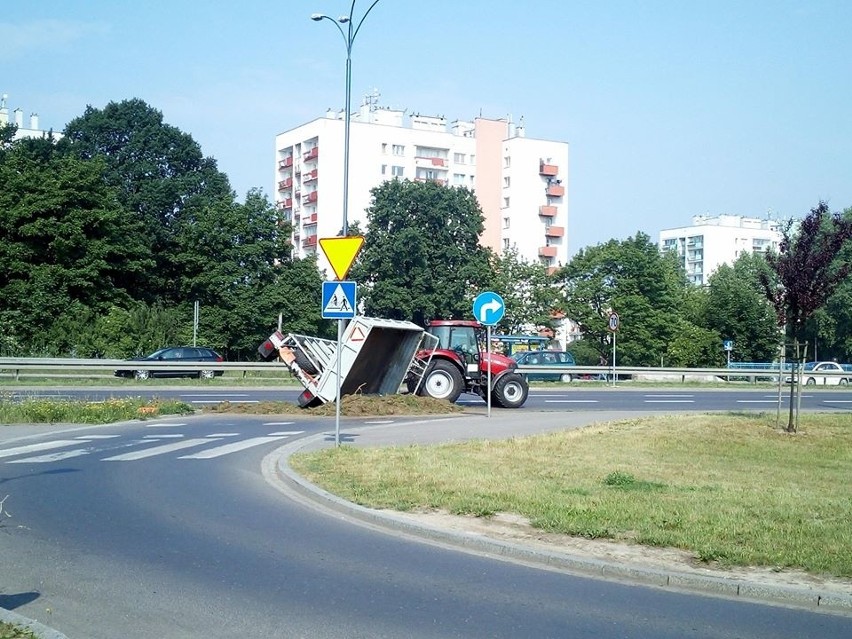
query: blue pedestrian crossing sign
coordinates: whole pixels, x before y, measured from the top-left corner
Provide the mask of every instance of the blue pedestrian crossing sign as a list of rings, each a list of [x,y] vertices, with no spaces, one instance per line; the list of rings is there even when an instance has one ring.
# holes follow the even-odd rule
[[[356,282],[352,281],[326,281],[322,283],[322,319],[350,319],[355,317],[356,311]]]
[[[473,304],[473,310],[474,318],[481,324],[488,326],[497,324],[503,318],[505,311],[505,305],[501,296],[495,292],[487,291],[478,295]]]

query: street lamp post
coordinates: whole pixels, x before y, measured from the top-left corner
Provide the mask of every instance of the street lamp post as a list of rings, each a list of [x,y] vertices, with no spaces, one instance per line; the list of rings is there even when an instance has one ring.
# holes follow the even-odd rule
[[[311,19],[318,22],[324,20],[328,20],[333,23],[343,37],[346,50],[345,93],[344,136],[343,220],[342,235],[347,236],[348,232],[349,176],[350,117],[351,109],[351,54],[354,41],[364,21],[379,0],[374,0],[370,6],[353,29],[353,17],[356,0],[352,0],[349,15],[340,16],[336,19],[324,14],[315,13],[311,15]],[[346,25],[345,31],[341,25]]]

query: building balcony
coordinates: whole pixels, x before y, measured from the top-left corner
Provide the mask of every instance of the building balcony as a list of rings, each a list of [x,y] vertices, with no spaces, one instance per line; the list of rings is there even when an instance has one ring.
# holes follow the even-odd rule
[[[318,198],[318,191],[311,191],[313,192],[306,193],[303,198],[303,203],[306,204],[313,203],[317,202]]]
[[[315,247],[317,244],[317,235],[312,235],[305,237],[302,241],[302,246],[306,248],[309,247]]]
[[[539,247],[538,252],[539,257],[548,257],[552,258],[556,257],[558,248],[555,246],[542,246],[544,247]]]
[[[304,174],[303,179],[304,183],[310,182],[316,180],[318,176],[318,170],[315,168],[310,171]]]
[[[293,182],[292,178],[286,178],[278,182],[278,190],[281,191],[286,190],[292,187]]]
[[[278,201],[278,208],[284,210],[288,210],[292,208],[293,202],[292,198],[286,198]]]
[[[555,217],[557,214],[557,207],[550,205],[543,205],[539,207],[539,215],[545,217]]]
[[[293,158],[294,157],[291,156],[279,161],[279,169],[281,170],[289,168],[293,166]]]
[[[434,167],[448,167],[448,161],[446,158],[434,157],[428,157],[416,156],[415,159],[415,164],[419,167],[423,166]]]
[[[540,161],[539,175],[549,177],[554,177],[558,175],[558,166],[553,164],[548,164]]]
[[[548,266],[547,269],[547,275],[549,276],[553,276],[559,269],[559,267],[555,266]]]
[[[305,217],[303,224],[306,226],[311,225],[315,225],[317,222],[317,213],[313,213],[310,215]]]
[[[565,228],[561,226],[555,226],[551,225],[545,229],[545,237],[559,238],[565,236]]]
[[[559,184],[549,184],[546,188],[546,195],[549,197],[560,197],[564,196],[565,192],[565,187]]]
[[[416,182],[433,182],[437,184],[442,186],[446,186],[449,180],[438,178],[415,177],[414,180]]]
[[[318,157],[318,147],[314,147],[314,148],[303,154],[303,161],[308,162],[316,160]]]

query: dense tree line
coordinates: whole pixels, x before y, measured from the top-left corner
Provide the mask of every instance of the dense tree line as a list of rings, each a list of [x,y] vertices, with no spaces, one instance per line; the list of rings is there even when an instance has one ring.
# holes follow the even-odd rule
[[[88,109],[66,127],[63,139],[13,139],[14,125],[0,129],[0,354],[125,357],[192,340],[193,303],[201,304],[198,342],[218,349],[230,359],[253,357],[255,347],[276,326],[280,315],[286,331],[331,336],[335,325],[320,318],[321,275],[314,259],[295,259],[289,240],[291,230],[261,190],[251,190],[240,204],[226,177],[190,136],[163,122],[162,114],[138,99]],[[619,362],[626,365],[715,366],[725,363],[722,340],[734,341],[733,361],[773,361],[786,341],[819,344],[819,358],[852,361],[852,285],[842,269],[852,261],[852,242],[840,230],[852,225],[852,209],[831,216],[821,203],[817,221],[787,227],[779,256],[744,255],[734,264],[720,268],[703,288],[689,284],[675,256],[661,252],[644,232],[582,249],[564,266],[551,273],[541,263],[524,261],[511,249],[500,256],[478,244],[485,222],[473,191],[394,179],[375,188],[366,215],[365,245],[351,271],[365,314],[425,323],[431,318],[471,318],[473,298],[486,289],[502,294],[508,308],[496,332],[515,333],[552,326],[554,314],[563,314],[577,322],[583,339],[571,346],[580,363],[596,364],[612,350],[608,316],[614,310],[622,318],[618,338]],[[818,300],[790,323],[790,301],[798,299]]]
[[[225,177],[190,136],[164,123],[161,114],[138,99],[85,110],[85,114],[69,123],[61,140],[27,139],[12,141],[14,127],[5,127],[0,140],[0,352],[5,355],[71,355],[81,357],[123,357],[150,352],[164,344],[191,343],[195,302],[201,307],[197,340],[233,359],[249,356],[282,318],[288,330],[326,335],[331,329],[320,317],[321,276],[314,260],[294,260],[289,242],[290,230],[261,191],[252,189],[240,204]]]

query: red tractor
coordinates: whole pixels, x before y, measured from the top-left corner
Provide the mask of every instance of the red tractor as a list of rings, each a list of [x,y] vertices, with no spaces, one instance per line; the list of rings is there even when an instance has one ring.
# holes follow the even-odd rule
[[[523,405],[527,399],[529,388],[526,379],[515,371],[517,364],[510,358],[500,354],[486,352],[486,333],[483,326],[473,320],[432,320],[426,329],[439,340],[434,350],[422,351],[416,355],[418,360],[429,362],[422,379],[411,377],[407,382],[409,392],[455,402],[463,392],[476,394],[486,400],[490,391],[492,403],[502,408],[517,408]],[[490,366],[490,388],[488,382]]]

